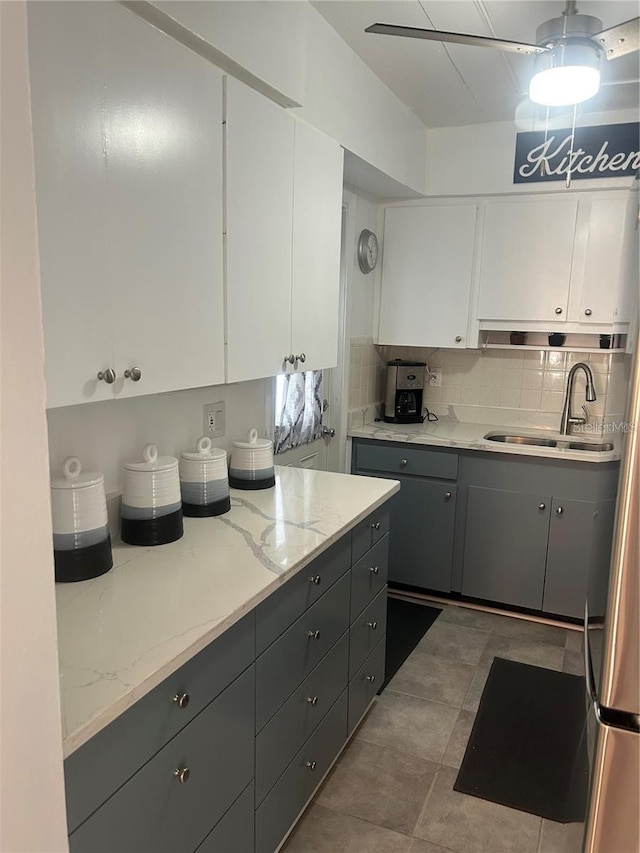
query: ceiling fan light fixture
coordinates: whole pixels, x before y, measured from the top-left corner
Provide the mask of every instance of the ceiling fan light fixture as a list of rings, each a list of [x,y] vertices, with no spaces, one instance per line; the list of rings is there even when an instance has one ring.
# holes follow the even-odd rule
[[[529,97],[535,103],[547,106],[567,106],[583,102],[595,96],[600,89],[600,51],[592,41],[582,39],[578,41],[563,42],[553,47],[548,51],[537,56],[535,62],[535,72],[529,87]]]

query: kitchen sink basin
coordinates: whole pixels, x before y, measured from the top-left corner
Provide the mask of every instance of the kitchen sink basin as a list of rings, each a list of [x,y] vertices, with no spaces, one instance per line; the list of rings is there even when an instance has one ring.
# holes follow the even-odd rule
[[[600,443],[596,442],[578,441],[572,440],[571,436],[556,438],[548,438],[537,436],[493,432],[485,434],[484,439],[492,441],[518,445],[548,447],[593,452],[607,452],[613,450],[613,443],[605,442]]]

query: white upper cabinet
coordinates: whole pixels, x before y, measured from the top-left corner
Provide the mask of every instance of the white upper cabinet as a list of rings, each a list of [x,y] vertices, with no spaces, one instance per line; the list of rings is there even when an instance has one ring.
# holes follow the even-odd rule
[[[227,79],[226,134],[226,291],[227,313],[227,382],[233,382],[269,376],[285,371],[325,368],[336,365],[338,324],[342,188],[342,148],[328,137],[295,120],[288,112],[232,78]]]
[[[227,312],[227,381],[232,382],[274,375],[282,371],[285,357],[291,353],[291,294],[294,153],[294,118],[283,109],[233,78],[227,78],[226,109],[226,290]]]
[[[478,320],[509,321],[561,321],[567,318],[569,286],[571,276],[578,203],[576,199],[536,198],[488,201],[485,206],[484,232],[481,246],[478,312]]]
[[[47,387],[49,407],[213,384],[224,381],[224,339],[222,259],[222,75],[209,64],[115,3],[31,4],[29,28]]]
[[[308,370],[334,367],[337,363],[343,166],[343,150],[335,141],[300,122],[296,122],[295,133],[293,216],[292,295],[292,320],[291,349],[294,355],[304,354],[307,360],[299,362],[298,369]]]
[[[477,205],[452,204],[444,205],[390,207],[385,212],[380,320],[378,340],[380,344],[463,348],[467,345],[467,333],[470,294],[472,285]]]

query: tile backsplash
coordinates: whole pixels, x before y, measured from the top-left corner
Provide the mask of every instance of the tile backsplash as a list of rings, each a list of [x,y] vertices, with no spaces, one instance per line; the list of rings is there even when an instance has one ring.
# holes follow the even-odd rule
[[[457,405],[530,411],[560,417],[569,370],[577,362],[586,362],[593,371],[597,400],[587,404],[591,424],[610,423],[622,419],[625,409],[631,357],[621,353],[590,353],[556,350],[452,350],[427,348],[375,346],[369,338],[352,338],[351,343],[349,410],[353,412],[377,406],[384,400],[385,361],[398,358],[426,361],[430,370],[439,374],[440,386],[425,386],[424,405]],[[579,411],[584,398],[584,376],[581,372],[576,376],[574,406]]]

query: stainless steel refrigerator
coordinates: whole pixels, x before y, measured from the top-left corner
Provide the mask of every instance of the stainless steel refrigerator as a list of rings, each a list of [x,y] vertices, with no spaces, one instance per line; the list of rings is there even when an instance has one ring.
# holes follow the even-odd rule
[[[626,420],[627,440],[622,459],[608,595],[605,609],[602,595],[590,589],[585,618],[585,664],[589,705],[590,753],[590,798],[584,838],[584,853],[640,853],[640,508],[639,486],[640,476],[640,358],[637,347]]]

